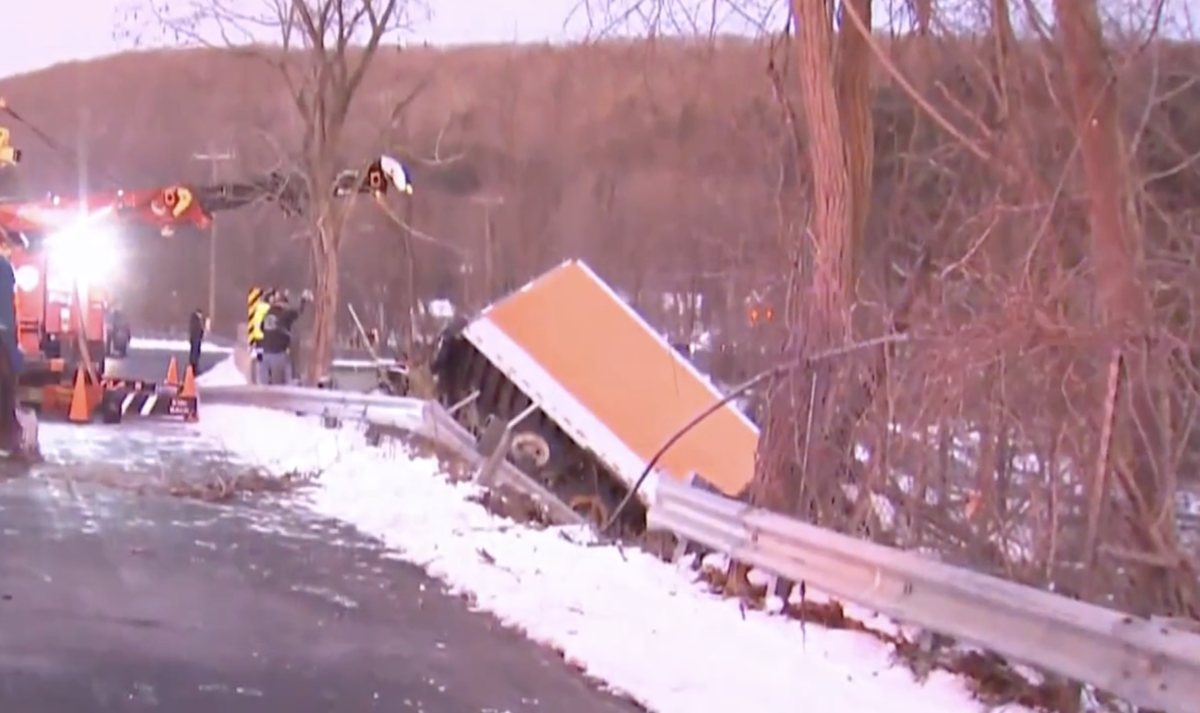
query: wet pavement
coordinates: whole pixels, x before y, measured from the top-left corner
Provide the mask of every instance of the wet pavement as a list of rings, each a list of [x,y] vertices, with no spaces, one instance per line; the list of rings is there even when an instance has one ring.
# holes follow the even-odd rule
[[[351,713],[366,711],[449,713],[617,713],[637,710],[633,705],[599,691],[552,652],[534,644],[441,590],[441,584],[345,525],[317,518],[275,497],[259,496],[222,506],[160,495],[158,489],[138,487],[168,477],[201,480],[240,474],[219,443],[204,440],[187,424],[145,421],[118,426],[43,424],[41,439],[46,461],[32,467],[0,462],[0,711],[19,713],[75,713],[109,711]]]
[[[33,713],[158,710],[187,713],[376,711],[597,713],[635,710],[628,704],[598,692],[558,658],[448,595],[418,568],[393,559],[375,543],[338,524],[314,519],[272,505],[218,507],[184,500],[137,496],[76,481],[75,487],[34,476],[7,480],[0,488],[0,709]]]

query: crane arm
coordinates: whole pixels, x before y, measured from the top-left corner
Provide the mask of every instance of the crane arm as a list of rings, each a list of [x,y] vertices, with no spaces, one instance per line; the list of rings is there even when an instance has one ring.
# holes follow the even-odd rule
[[[234,210],[258,203],[275,203],[287,216],[302,216],[308,213],[312,202],[307,181],[300,174],[275,171],[254,179],[210,184],[187,184],[168,187],[150,195],[141,195],[130,201],[125,213],[137,215],[166,232],[183,225],[206,227],[216,213]],[[410,195],[413,189],[408,172],[398,160],[382,155],[371,162],[364,171],[344,171],[337,176],[330,190],[334,197],[362,194],[383,197],[393,190]]]
[[[256,179],[245,181],[193,187],[192,191],[202,209],[211,216],[215,212],[235,209],[258,202],[275,202],[287,215],[304,215],[312,204],[307,182],[301,174],[275,171]],[[388,156],[380,156],[373,160],[364,171],[347,170],[338,174],[331,189],[332,195],[338,197],[359,194],[382,196],[394,189],[406,194],[412,194],[412,187],[407,171],[399,161]]]
[[[24,202],[0,202],[0,230],[12,240],[19,236],[34,240],[60,231],[112,220],[149,226],[168,236],[183,227],[206,228],[216,213],[234,210],[258,203],[275,203],[288,216],[304,216],[310,209],[311,199],[307,183],[301,175],[276,171],[249,180],[204,184],[182,184],[150,189],[90,194],[79,199],[56,197]],[[393,189],[411,195],[412,185],[402,164],[394,159],[382,155],[371,162],[365,171],[343,171],[330,190],[336,198],[358,193],[382,197]]]

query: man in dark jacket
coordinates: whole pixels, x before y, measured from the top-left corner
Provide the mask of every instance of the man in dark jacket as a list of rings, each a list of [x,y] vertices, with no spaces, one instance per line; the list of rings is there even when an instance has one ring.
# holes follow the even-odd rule
[[[8,257],[8,250],[0,251],[0,340],[3,353],[0,357],[0,448],[16,454],[22,450],[22,429],[17,416],[17,379],[23,367],[24,360],[18,345],[15,294],[16,285],[14,269]]]
[[[289,352],[292,346],[292,329],[312,297],[312,292],[306,290],[302,296],[298,307],[292,307],[281,293],[276,297],[262,322],[262,337],[260,344],[262,354],[258,366],[257,383],[266,385],[289,384],[293,379],[293,371]]]
[[[190,315],[188,328],[189,342],[189,358],[188,363],[192,370],[194,376],[199,375],[200,361],[203,341],[205,334],[205,317],[203,311],[198,308]]]
[[[106,350],[109,357],[123,358],[127,356],[131,340],[131,329],[129,320],[123,310],[114,306],[108,310],[108,320],[106,337],[107,339]]]

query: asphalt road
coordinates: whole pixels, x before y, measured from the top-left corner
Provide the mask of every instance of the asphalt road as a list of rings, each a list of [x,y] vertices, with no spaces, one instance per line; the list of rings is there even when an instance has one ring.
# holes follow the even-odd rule
[[[162,710],[172,713],[353,713],[364,711],[451,713],[630,713],[636,706],[598,691],[555,654],[500,626],[492,617],[472,612],[419,568],[390,558],[378,543],[339,523],[317,519],[266,496],[221,506],[161,494],[164,484],[237,477],[239,467],[227,460],[220,443],[207,441],[186,423],[132,422],[118,426],[43,424],[40,442],[47,461],[32,467],[0,461],[0,712],[61,713]]]

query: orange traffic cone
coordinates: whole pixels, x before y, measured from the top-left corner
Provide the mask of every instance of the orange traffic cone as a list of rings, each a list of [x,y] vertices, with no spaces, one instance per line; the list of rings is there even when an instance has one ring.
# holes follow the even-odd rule
[[[189,410],[185,418],[185,421],[193,422],[198,420],[198,401],[194,373],[190,364],[186,370],[182,387],[179,393],[180,398],[193,400],[193,405]]]
[[[168,368],[166,379],[166,385],[171,386],[179,386],[180,383],[178,369],[178,364],[175,357],[171,357]]]
[[[68,414],[69,421],[76,423],[85,423],[89,421],[91,413],[84,369],[80,366],[76,373]]]

